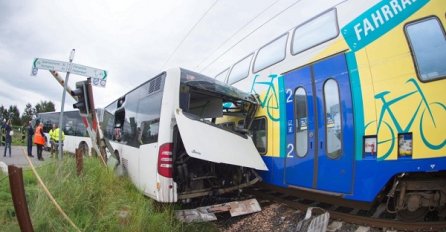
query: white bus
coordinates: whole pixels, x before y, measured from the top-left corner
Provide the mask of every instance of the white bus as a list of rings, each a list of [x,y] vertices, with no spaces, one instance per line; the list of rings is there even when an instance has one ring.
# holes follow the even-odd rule
[[[162,73],[137,87],[105,107],[101,123],[101,128],[105,139],[113,148],[113,154],[135,185],[146,195],[160,202],[175,202],[203,196],[226,193],[251,185],[261,179],[252,169],[267,170],[248,132],[258,105],[257,97],[242,92],[230,86],[211,78],[184,69],[176,68]],[[227,124],[221,125],[216,124],[217,118],[234,117],[244,122],[236,126]]]
[[[64,144],[63,149],[68,152],[75,153],[76,148],[81,148],[88,153],[92,147],[91,140],[88,134],[87,129],[78,111],[68,111],[64,112],[63,129],[65,136]],[[36,121],[41,121],[44,125],[44,132],[48,139],[46,146],[50,149],[50,138],[48,133],[52,128],[53,124],[59,125],[59,120],[60,112],[48,112],[46,113],[39,113],[37,116]]]

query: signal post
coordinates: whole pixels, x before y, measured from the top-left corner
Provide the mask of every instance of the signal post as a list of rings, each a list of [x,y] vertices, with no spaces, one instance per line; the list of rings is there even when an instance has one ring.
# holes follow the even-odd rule
[[[63,122],[63,118],[65,99],[67,86],[71,68],[67,71],[64,83],[64,88],[62,96],[61,107],[61,111],[59,117],[59,133],[58,137],[59,137],[58,143],[58,147],[59,153],[58,158],[61,160],[63,156],[63,152],[62,143],[61,145],[62,140],[63,126],[62,128]],[[74,58],[75,50],[76,49],[72,49],[71,54],[70,52],[69,63],[70,67]]]
[[[61,145],[63,125],[63,116],[66,92],[69,92],[72,97],[77,101],[72,107],[79,109],[81,116],[87,118],[86,122],[91,125],[89,132],[91,138],[95,137],[93,141],[97,140],[96,137],[97,121],[94,107],[91,84],[100,87],[105,87],[107,79],[107,71],[73,63],[72,62],[74,58],[75,49],[72,49],[69,59],[69,62],[58,61],[39,58],[35,58],[33,63],[31,75],[36,76],[39,69],[49,70],[56,79],[64,88],[62,96],[60,117],[59,118],[59,150],[58,157],[61,161],[63,157],[63,150]],[[76,82],[76,90],[71,90],[68,86],[68,80],[70,73],[79,75],[89,77],[86,81]],[[65,82],[64,82],[57,72],[57,71],[66,72]],[[90,115],[92,120],[88,120]],[[95,149],[98,147],[94,144]],[[88,125],[86,125],[87,129],[89,129]],[[93,83],[91,80],[93,77]]]

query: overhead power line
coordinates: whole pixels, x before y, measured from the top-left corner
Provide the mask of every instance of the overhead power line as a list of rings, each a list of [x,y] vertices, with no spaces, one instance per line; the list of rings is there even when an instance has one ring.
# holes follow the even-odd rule
[[[192,32],[197,26],[205,17],[212,9],[217,3],[218,1],[216,0],[206,11],[201,17],[188,32],[183,38],[166,60],[162,66],[164,70],[165,68],[165,67],[177,51],[181,46],[183,43],[189,36]]]
[[[252,22],[255,20],[265,12],[278,2],[281,0],[276,0],[276,1],[269,5],[251,19],[245,24],[241,27],[223,42],[206,57],[196,66],[196,68],[200,67],[200,66],[218,51],[224,45],[229,41],[243,30]]]
[[[281,11],[276,14],[272,17],[266,21],[249,33],[234,44],[226,50],[213,60],[210,63],[200,70],[200,72],[204,71],[206,69],[212,64],[219,59],[233,48],[239,44],[241,42],[247,38],[259,29],[277,17],[287,10],[295,5],[302,0],[297,0],[297,1],[293,3]]]

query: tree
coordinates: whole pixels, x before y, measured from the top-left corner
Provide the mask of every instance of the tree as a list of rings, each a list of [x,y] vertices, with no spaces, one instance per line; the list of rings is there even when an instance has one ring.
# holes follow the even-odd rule
[[[32,121],[33,115],[35,115],[35,110],[32,106],[31,103],[27,103],[21,118],[22,123],[28,123],[31,119]]]
[[[16,105],[10,105],[8,111],[8,119],[11,119],[11,123],[14,125],[21,125],[20,113],[19,110]]]
[[[9,118],[8,117],[8,115],[7,110],[2,104],[0,107],[0,118],[1,120]]]
[[[55,106],[53,102],[49,101],[40,101],[40,103],[36,104],[35,109],[35,113],[51,112],[55,112]]]

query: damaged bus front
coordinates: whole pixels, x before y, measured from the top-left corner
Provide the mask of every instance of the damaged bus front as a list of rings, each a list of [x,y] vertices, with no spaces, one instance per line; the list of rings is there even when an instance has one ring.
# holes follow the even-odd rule
[[[249,129],[258,106],[257,97],[242,92],[230,86],[200,74],[178,68],[169,70],[142,84],[105,108],[102,126],[107,142],[113,149],[113,154],[135,185],[147,195],[161,202],[171,202],[233,191],[251,185],[260,180],[254,169],[267,170],[249,134]],[[226,116],[232,120],[243,123],[233,126],[217,123]]]

